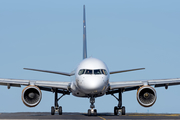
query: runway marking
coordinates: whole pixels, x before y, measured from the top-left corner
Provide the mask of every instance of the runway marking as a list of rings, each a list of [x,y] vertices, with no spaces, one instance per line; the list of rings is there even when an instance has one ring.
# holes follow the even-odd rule
[[[130,116],[175,116],[173,117],[177,116],[175,117],[180,116],[180,114],[171,114],[167,115],[159,114],[148,114],[144,115],[140,114],[142,115],[127,115]]]
[[[100,116],[97,116],[100,118],[104,120],[106,120],[106,119]]]

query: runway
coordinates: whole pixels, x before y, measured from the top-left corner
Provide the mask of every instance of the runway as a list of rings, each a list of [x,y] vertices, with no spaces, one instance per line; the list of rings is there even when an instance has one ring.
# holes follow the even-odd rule
[[[52,115],[51,116],[49,112],[20,112],[16,113],[0,113],[0,119],[33,119],[33,120],[44,119],[62,120],[72,120],[76,119],[81,120],[89,119],[98,120],[120,120],[118,119],[124,120],[122,119],[128,120],[132,119],[137,120],[142,119],[140,120],[147,119],[152,119],[156,120],[165,119],[172,119],[170,120],[176,119],[180,119],[180,114],[149,114],[131,113],[127,113],[126,115],[122,116],[120,115],[114,116],[113,113],[100,113],[96,115],[98,116],[87,116],[87,114],[85,113],[63,113],[63,115],[57,115],[59,114]]]

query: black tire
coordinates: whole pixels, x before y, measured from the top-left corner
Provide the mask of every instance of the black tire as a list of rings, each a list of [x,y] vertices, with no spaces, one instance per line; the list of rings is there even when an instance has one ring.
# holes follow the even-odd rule
[[[62,107],[60,105],[59,110],[59,115],[62,115]]]
[[[91,116],[91,111],[92,110],[88,109],[88,116]]]
[[[114,115],[117,115],[118,113],[118,107],[116,105],[114,108]]]
[[[125,107],[123,105],[122,110],[122,115],[125,115]]]
[[[97,116],[97,111],[98,110],[94,109],[94,116]]]
[[[54,115],[55,113],[55,109],[52,105],[51,110],[51,115]]]

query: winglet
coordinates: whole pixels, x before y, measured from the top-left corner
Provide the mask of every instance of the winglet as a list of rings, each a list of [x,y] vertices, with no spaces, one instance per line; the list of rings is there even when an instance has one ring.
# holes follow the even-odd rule
[[[85,14],[85,4],[83,7],[83,59],[87,58],[87,52],[86,39],[86,27]]]

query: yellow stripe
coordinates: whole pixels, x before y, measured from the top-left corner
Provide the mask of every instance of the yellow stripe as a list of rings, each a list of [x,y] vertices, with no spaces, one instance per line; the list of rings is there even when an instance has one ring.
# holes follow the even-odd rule
[[[104,120],[106,120],[106,119],[100,116],[97,116],[100,118]]]
[[[130,116],[180,116],[180,114],[171,114],[167,115],[163,114],[165,115],[161,114],[147,114],[143,115],[142,114],[138,115],[127,115]]]
[[[102,90],[103,92],[105,88],[105,85]]]

